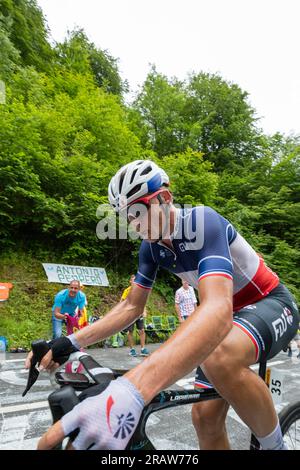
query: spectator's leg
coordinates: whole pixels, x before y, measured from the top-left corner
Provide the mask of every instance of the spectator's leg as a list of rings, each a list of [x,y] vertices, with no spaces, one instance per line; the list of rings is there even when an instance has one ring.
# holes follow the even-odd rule
[[[132,331],[128,331],[128,341],[130,349],[133,349],[134,348],[134,344],[133,333]]]
[[[145,347],[145,330],[143,329],[141,330],[139,330],[140,339],[141,349],[144,349]]]
[[[60,338],[62,335],[62,321],[57,319],[54,317],[52,317],[52,323],[53,335],[53,339]]]

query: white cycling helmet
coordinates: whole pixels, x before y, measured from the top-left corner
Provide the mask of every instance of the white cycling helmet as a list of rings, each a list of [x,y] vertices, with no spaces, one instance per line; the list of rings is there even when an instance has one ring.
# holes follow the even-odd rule
[[[135,201],[140,198],[150,193],[153,193],[160,189],[162,185],[169,185],[169,179],[165,171],[153,162],[149,160],[136,160],[122,167],[110,181],[108,189],[108,194],[110,205],[118,212],[125,209]]]

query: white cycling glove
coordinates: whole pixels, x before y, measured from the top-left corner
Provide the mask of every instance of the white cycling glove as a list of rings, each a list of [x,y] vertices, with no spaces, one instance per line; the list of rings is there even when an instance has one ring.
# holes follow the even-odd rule
[[[100,394],[96,396],[88,398],[76,406],[61,419],[62,424],[65,435],[67,435],[77,428],[80,430],[78,435],[71,445],[77,450],[95,450],[100,449],[117,450],[121,450],[125,449],[135,430],[140,418],[144,405],[144,400],[136,388],[129,380],[124,377],[120,377],[111,382],[109,386]]]

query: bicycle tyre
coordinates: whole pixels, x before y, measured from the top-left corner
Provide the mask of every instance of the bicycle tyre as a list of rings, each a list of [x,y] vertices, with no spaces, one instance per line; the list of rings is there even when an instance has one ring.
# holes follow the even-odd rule
[[[283,436],[285,436],[285,440],[289,439],[288,445],[294,449],[299,448],[300,450],[300,401],[295,403],[287,406],[279,413],[279,420]],[[299,430],[297,430],[299,436],[296,437],[296,427],[293,432],[293,436],[296,439],[292,441],[291,434],[290,432],[292,427],[299,419]]]

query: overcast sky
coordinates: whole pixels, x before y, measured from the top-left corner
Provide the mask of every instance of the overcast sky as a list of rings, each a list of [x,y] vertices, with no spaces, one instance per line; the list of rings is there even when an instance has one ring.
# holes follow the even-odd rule
[[[150,69],[149,64],[155,64],[158,72],[162,73],[169,77],[186,78],[190,71],[219,72],[224,79],[236,83],[250,94],[249,100],[261,119],[261,126],[266,133],[300,133],[300,0],[37,0],[44,13],[50,28],[52,38],[57,41],[63,40],[67,32],[75,27],[82,27],[91,41],[98,47],[106,50],[115,58],[119,59],[118,65],[122,76],[128,80],[131,91],[135,92],[145,79]]]

